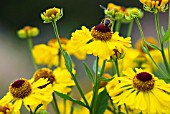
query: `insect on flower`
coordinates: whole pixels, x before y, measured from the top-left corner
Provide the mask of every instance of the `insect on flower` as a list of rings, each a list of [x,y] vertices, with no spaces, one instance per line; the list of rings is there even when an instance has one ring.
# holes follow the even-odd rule
[[[103,24],[105,24],[103,25],[111,29],[112,23],[111,19],[107,17],[105,17],[101,22]]]

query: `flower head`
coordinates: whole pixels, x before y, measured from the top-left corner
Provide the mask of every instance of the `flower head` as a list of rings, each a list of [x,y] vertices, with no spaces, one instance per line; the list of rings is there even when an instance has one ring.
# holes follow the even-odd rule
[[[40,108],[46,109],[46,105],[48,104],[44,104],[44,102],[48,103],[51,102],[52,98],[52,95],[51,84],[42,89],[39,88],[39,87],[48,83],[47,80],[42,79],[42,78],[40,79],[36,82],[32,82],[31,80],[27,80],[23,78],[19,79],[10,84],[9,88],[9,92],[1,99],[3,103],[12,103],[14,107],[14,112],[17,112],[21,107],[23,102],[25,106],[29,111],[28,105],[30,106],[33,111],[39,104],[43,104],[44,105]]]
[[[99,58],[104,59],[110,59],[110,55],[111,56],[114,54],[113,49],[117,48],[120,49],[122,48],[124,50],[125,48],[125,50],[129,47],[131,47],[131,39],[130,37],[124,38],[120,36],[118,32],[113,33],[107,25],[110,25],[108,24],[101,23],[98,25],[93,27],[91,31],[84,26],[83,25],[82,30],[77,30],[76,32],[72,33],[72,35],[71,39],[73,43],[76,47],[76,48],[80,49],[84,49],[85,50],[87,54],[93,54],[95,56],[99,56]]]
[[[63,93],[67,93],[71,91],[71,90],[70,86],[74,86],[75,85],[73,79],[72,81],[71,76],[67,70],[68,69],[63,69],[59,67],[53,71],[48,68],[43,68],[38,70],[34,73],[33,78],[34,82],[35,82],[39,79],[41,78],[48,79],[49,83],[46,84],[40,87],[42,88],[46,87],[48,84],[52,84],[53,88],[53,91],[57,91]]]
[[[19,38],[24,39],[37,36],[39,33],[39,29],[36,27],[26,26],[22,29],[18,30],[17,35],[18,33]]]
[[[161,12],[166,12],[164,11],[168,9],[168,5],[167,4],[169,0],[140,0],[140,1],[144,6],[144,10],[151,12],[157,12],[157,10]]]
[[[33,56],[35,60],[36,63],[42,65],[48,65],[48,67],[51,67],[52,65],[57,66],[59,62],[58,59],[58,49],[57,49],[53,47],[48,46],[44,44],[37,44],[39,45],[35,45],[32,50]]]
[[[139,69],[138,70],[137,68],[135,73],[132,69],[129,69],[125,71],[122,73],[126,76],[118,77],[118,79],[120,82],[112,90],[108,90],[111,97],[114,103],[116,103],[119,105],[125,104],[134,110],[140,110],[144,113],[167,113],[167,112],[169,109],[170,95],[167,93],[170,92],[170,84],[166,84],[163,80],[160,80],[151,73],[150,72]]]
[[[47,12],[43,12],[41,15],[41,17],[44,21],[44,23],[50,23],[50,22],[59,20],[63,15],[62,9],[57,8],[53,7],[55,8],[50,8],[45,11]]]

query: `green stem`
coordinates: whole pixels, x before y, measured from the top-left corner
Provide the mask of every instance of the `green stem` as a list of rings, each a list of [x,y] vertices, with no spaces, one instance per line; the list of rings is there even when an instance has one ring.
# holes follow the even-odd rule
[[[32,60],[35,70],[39,69],[38,68],[37,63],[36,65],[35,60],[33,56],[32,49],[33,45],[32,42],[32,38],[29,37],[28,39],[28,43],[29,49],[31,54]]]
[[[115,20],[112,20],[112,23],[111,30],[113,33],[114,29]]]
[[[97,101],[98,93],[99,84],[98,79],[98,64],[99,58],[97,55],[96,60],[96,67],[95,76],[95,80],[93,90],[93,95],[91,103],[91,114],[95,114],[95,109],[96,111],[95,107],[96,103],[95,102]]]
[[[129,23],[127,35],[128,37],[132,35],[131,34],[133,26],[134,21],[133,20]]]
[[[59,109],[57,103],[56,96],[55,98],[55,93],[53,92],[52,96],[53,94],[53,108],[56,114],[60,114]]]
[[[66,114],[66,99],[63,99],[64,110],[64,114]]]
[[[118,60],[118,59],[115,60],[116,72],[118,77],[120,77],[119,67]],[[119,109],[121,109],[121,105],[119,105],[118,108],[118,114],[121,114],[121,110]],[[119,82],[120,84],[120,79]]]
[[[119,32],[121,24],[121,20],[118,20],[116,21],[115,32]]]
[[[164,48],[163,44],[164,46],[163,42],[164,43],[162,39],[161,38],[160,28],[159,21],[159,14],[157,13],[155,14],[154,15],[155,19],[156,29],[159,41],[161,45],[161,53],[163,58],[164,64],[169,75],[170,73],[170,71],[168,63],[164,52]]]
[[[70,73],[71,75],[73,80],[74,80],[76,86],[78,90],[86,105],[89,110],[90,105],[89,107],[89,105],[84,95],[84,94],[77,81],[74,74],[71,72]],[[62,48],[59,36],[57,27],[56,22],[57,21],[52,21],[52,23],[56,37],[57,41],[58,39],[59,48],[60,46],[60,51],[62,54],[64,58],[66,58],[64,54],[63,48]]]
[[[138,19],[139,18],[135,18],[135,20],[138,26],[140,33],[140,34],[144,43],[145,48],[148,50],[147,45],[146,44],[144,41],[145,41],[144,36],[144,34],[140,23]],[[159,67],[150,54],[149,51],[148,52],[148,54],[150,58],[155,65],[162,74],[166,77],[167,77],[167,76],[161,68]]]
[[[169,68],[170,66],[170,40],[168,40],[168,52],[169,64]]]

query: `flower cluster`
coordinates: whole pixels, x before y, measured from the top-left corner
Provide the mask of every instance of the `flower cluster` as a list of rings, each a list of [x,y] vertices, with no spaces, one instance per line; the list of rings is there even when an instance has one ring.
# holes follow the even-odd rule
[[[60,37],[57,28],[57,22],[63,15],[62,9],[58,8],[50,8],[41,14],[41,17],[44,23],[52,23],[54,30],[55,38],[50,39],[47,43],[32,45],[32,37],[38,36],[39,30],[35,27],[27,26],[17,32],[19,37],[23,39],[27,39],[35,70],[30,79],[21,78],[12,82],[9,86],[9,90],[4,97],[0,99],[0,114],[20,114],[21,107],[24,105],[27,110],[32,114],[48,114],[47,105],[52,104],[55,114],[120,114],[124,113],[129,114],[140,114],[144,113],[149,114],[166,114],[170,113],[170,51],[170,24],[168,25],[168,29],[165,33],[163,26],[160,32],[159,19],[159,12],[165,12],[168,7],[168,0],[139,0],[143,5],[144,10],[151,12],[154,12],[156,29],[158,37],[157,39],[151,36],[144,36],[144,34],[139,19],[143,17],[144,12],[140,9],[136,7],[130,7],[126,8],[122,6],[116,5],[113,3],[108,3],[107,8],[101,6],[104,10],[104,18],[97,24],[90,28],[82,26],[80,30],[76,30],[70,34],[71,38]],[[86,54],[97,57],[93,64],[93,72],[91,69],[84,61],[83,65],[86,74],[80,73],[75,70],[79,66],[70,58],[73,56],[79,60],[84,60],[87,58]],[[88,76],[92,84],[91,83],[92,90],[86,93],[84,93],[77,79],[77,75],[81,76],[86,75]],[[141,37],[137,42],[132,44],[131,39],[131,35],[134,21],[135,21],[139,29]],[[129,25],[126,35],[121,36],[121,28],[123,24]],[[73,87],[76,87],[81,97],[76,99],[72,95]]]

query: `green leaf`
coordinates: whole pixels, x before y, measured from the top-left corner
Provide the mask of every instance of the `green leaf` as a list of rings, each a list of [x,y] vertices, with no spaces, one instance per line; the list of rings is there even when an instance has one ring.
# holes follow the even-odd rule
[[[95,110],[95,114],[103,114],[107,107],[108,103],[108,101],[109,97],[107,93],[106,88],[98,95],[98,96],[96,104],[97,104],[97,109]]]
[[[112,80],[113,78],[114,77],[110,78],[101,77],[97,79],[100,81],[103,81],[108,82]]]
[[[83,62],[83,65],[85,69],[87,75],[94,84],[95,81],[93,75],[89,68],[85,62]]]
[[[146,41],[144,41],[147,45],[154,49],[161,51],[161,49],[153,44],[150,43]]]
[[[71,58],[65,50],[63,53],[64,54],[65,64],[67,69],[71,74],[72,72],[72,59]]]
[[[69,96],[65,94],[57,92],[56,90],[55,93],[62,98],[65,99],[69,100],[82,106],[87,107],[83,102],[72,98]]]
[[[163,42],[167,41],[169,39],[170,35],[170,29],[168,29],[165,34],[163,38]]]
[[[161,30],[162,36],[166,35],[165,34],[165,32],[163,27],[162,25]]]
[[[149,52],[147,48],[143,45],[142,46],[143,51],[147,54],[149,54]]]

